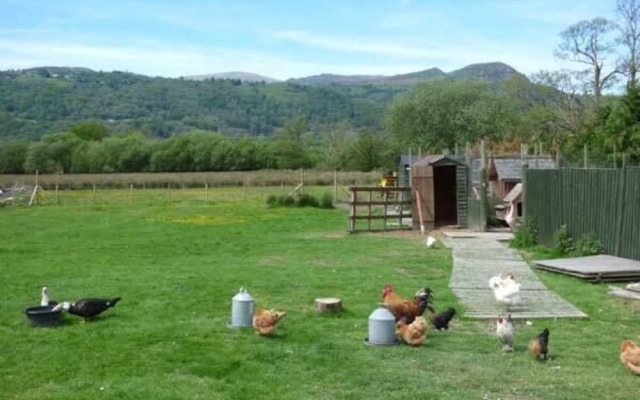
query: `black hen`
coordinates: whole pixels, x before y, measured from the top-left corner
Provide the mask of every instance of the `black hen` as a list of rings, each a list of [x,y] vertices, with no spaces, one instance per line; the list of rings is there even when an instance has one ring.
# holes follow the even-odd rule
[[[546,360],[548,352],[549,331],[546,327],[541,333],[529,342],[529,350],[535,358],[540,359]]]
[[[71,314],[82,317],[86,321],[87,321],[108,309],[115,306],[121,298],[118,297],[114,298],[87,298],[78,300],[74,303],[62,302],[62,308],[66,309]]]
[[[432,323],[437,330],[446,330],[449,328],[448,323],[452,320],[456,313],[455,309],[451,307],[445,311],[440,313],[436,313],[436,312],[432,306],[428,305],[427,308],[429,314],[429,318]]]

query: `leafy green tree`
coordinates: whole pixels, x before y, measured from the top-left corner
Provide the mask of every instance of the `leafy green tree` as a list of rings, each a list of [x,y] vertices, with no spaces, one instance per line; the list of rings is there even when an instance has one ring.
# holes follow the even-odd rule
[[[278,168],[283,169],[290,169],[307,168],[313,166],[307,153],[305,144],[303,140],[303,136],[307,129],[305,120],[302,116],[297,118],[287,121],[283,127],[276,133],[274,145],[275,155]]]
[[[115,172],[143,172],[148,171],[151,154],[151,147],[149,142],[141,132],[131,132],[110,137],[103,140],[105,151],[107,155],[107,167]]]
[[[0,140],[0,174],[20,174],[25,172],[24,167],[29,146],[29,142],[25,140],[13,139]]]
[[[71,170],[72,160],[72,156],[76,147],[80,144],[81,140],[76,136],[70,133],[58,133],[45,135],[40,139],[49,146],[49,153],[53,164],[58,172],[68,172]]]
[[[24,167],[25,173],[33,173],[37,171],[41,173],[50,173],[57,172],[56,167],[51,156],[49,145],[44,142],[40,141],[30,143],[26,154]]]
[[[99,141],[108,136],[108,131],[106,126],[100,122],[94,121],[85,122],[79,123],[71,127],[69,131],[78,138],[82,140],[89,141]]]
[[[634,162],[640,162],[640,89],[637,87],[628,87],[627,93],[615,103],[606,121],[604,129],[604,145],[609,149],[615,149],[620,153],[624,152],[628,154]]]
[[[474,142],[481,138],[494,138],[498,140],[506,135],[510,128],[509,120],[514,116],[507,100],[497,93],[486,83],[475,81],[456,81],[440,80],[426,82],[417,86],[405,96],[401,96],[394,101],[387,116],[387,127],[402,148],[417,147],[433,152],[440,152],[444,150],[453,150],[456,143]]]
[[[349,162],[347,166],[349,170],[371,171],[389,164],[388,163],[386,157],[389,153],[385,152],[388,148],[386,139],[382,134],[371,131],[364,131],[359,133],[356,141],[351,144]]]

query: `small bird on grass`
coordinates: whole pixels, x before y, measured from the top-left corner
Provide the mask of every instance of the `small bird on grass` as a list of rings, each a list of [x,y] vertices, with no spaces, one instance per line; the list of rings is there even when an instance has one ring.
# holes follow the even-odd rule
[[[545,327],[544,330],[537,336],[529,342],[529,350],[532,355],[537,359],[542,360],[547,360],[548,354],[549,330]]]
[[[456,309],[449,307],[446,311],[438,313],[435,310],[431,305],[427,305],[427,310],[429,315],[429,319],[437,330],[448,330],[450,321],[452,320],[456,313]]]
[[[515,326],[511,317],[511,314],[508,314],[506,318],[502,315],[498,315],[496,323],[496,333],[497,337],[501,340],[502,344],[502,350],[506,352],[513,351],[515,332]]]

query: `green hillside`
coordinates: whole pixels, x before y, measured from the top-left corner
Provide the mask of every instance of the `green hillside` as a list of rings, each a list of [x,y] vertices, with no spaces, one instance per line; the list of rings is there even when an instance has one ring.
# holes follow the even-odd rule
[[[66,131],[79,121],[96,120],[106,123],[112,132],[138,130],[152,137],[165,137],[196,129],[220,132],[228,136],[270,136],[287,121],[300,116],[304,117],[310,130],[321,130],[339,123],[346,123],[355,129],[380,129],[383,124],[384,113],[394,97],[409,90],[418,82],[431,79],[470,79],[477,78],[500,81],[518,72],[503,64],[493,63],[472,66],[447,74],[435,68],[419,72],[388,77],[326,75],[276,83],[246,82],[239,79],[207,79],[203,80],[156,78],[124,72],[98,72],[83,68],[45,67],[16,71],[0,71],[0,137],[16,137],[36,139],[46,134]]]

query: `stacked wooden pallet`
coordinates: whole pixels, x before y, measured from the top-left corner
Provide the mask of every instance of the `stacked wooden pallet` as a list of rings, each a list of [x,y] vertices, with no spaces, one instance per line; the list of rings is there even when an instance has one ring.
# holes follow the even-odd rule
[[[534,267],[540,269],[564,274],[580,278],[592,283],[607,282],[627,282],[640,280],[640,261],[633,260],[607,255],[597,255],[593,256],[571,258],[542,260],[533,262]]]

